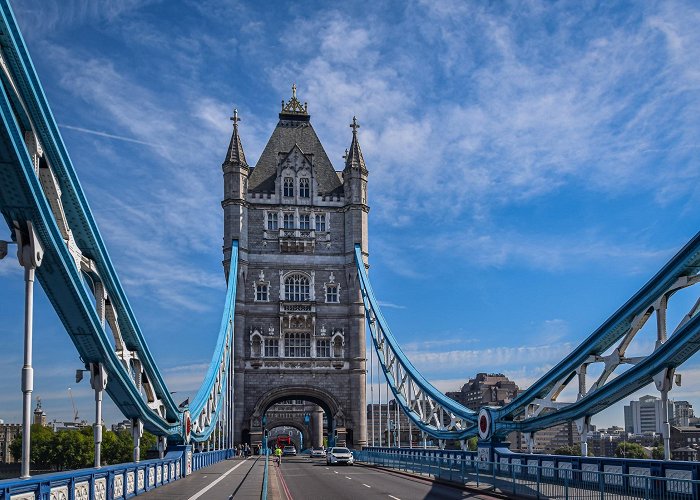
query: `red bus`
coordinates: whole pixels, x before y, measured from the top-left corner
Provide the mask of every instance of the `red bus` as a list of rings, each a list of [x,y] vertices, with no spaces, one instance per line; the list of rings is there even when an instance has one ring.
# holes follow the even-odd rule
[[[292,441],[290,436],[288,435],[278,435],[276,438],[276,445],[281,448],[285,446],[292,445]]]

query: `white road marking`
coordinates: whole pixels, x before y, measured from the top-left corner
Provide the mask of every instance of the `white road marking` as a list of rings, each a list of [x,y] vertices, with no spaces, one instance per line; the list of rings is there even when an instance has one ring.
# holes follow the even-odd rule
[[[351,477],[345,476],[346,479],[353,479]]]
[[[363,483],[363,487],[364,486],[368,488],[371,488],[371,486]]]
[[[336,471],[333,472],[336,474],[338,474],[338,472]]]
[[[395,500],[401,500],[401,499],[392,495],[387,495],[391,498]]]
[[[194,495],[187,500],[195,500],[203,495],[221,481],[232,472],[236,469],[242,465],[247,462],[247,460],[243,460],[233,467],[230,470],[223,474],[216,480],[211,483],[206,487]]]

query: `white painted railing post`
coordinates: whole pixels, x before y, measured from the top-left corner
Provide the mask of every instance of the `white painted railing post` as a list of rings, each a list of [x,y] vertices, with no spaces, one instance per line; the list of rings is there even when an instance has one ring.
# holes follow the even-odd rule
[[[102,363],[90,363],[91,385],[95,392],[95,412],[94,435],[94,444],[95,448],[94,457],[94,463],[96,468],[101,467],[101,454],[102,432],[102,405],[103,393],[106,388],[107,382],[107,372]]]
[[[31,400],[33,389],[33,374],[32,359],[33,337],[33,302],[35,274],[36,268],[40,266],[43,258],[43,249],[31,222],[26,223],[27,228],[21,228],[19,224],[15,222],[15,232],[18,245],[18,257],[20,265],[25,268],[25,307],[24,350],[24,363],[22,371],[23,412],[22,429],[22,443],[21,478],[30,478],[31,438]]]

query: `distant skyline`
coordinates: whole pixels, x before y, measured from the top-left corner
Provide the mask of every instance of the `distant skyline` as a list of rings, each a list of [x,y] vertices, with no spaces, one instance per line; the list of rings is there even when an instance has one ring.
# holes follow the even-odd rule
[[[225,292],[222,266],[222,163],[230,136],[232,108],[238,108],[242,141],[249,164],[254,165],[275,125],[281,100],[289,99],[293,82],[337,171],[351,139],[350,120],[358,116],[359,138],[368,169],[370,277],[392,329],[412,363],[441,391],[457,390],[479,371],[501,372],[526,388],[572,350],[643,285],[700,227],[700,5],[687,1],[591,3],[415,1],[358,3],[292,2],[17,0],[12,4],[41,81],[110,254],[158,366],[177,403],[196,392],[210,360]],[[88,380],[75,384],[74,371],[83,365],[44,293],[38,289],[35,322],[35,391],[50,419],[73,420],[67,388],[71,386],[81,418],[93,419],[93,396]],[[23,272],[12,255],[0,262],[0,419],[17,423],[21,418],[22,314]],[[683,386],[672,389],[670,397],[700,406],[700,366],[697,355],[681,368]],[[597,427],[623,424],[623,404],[644,394],[659,395],[651,386],[592,418]],[[650,353],[654,340],[650,324],[631,347],[630,355]],[[698,297],[697,292],[682,294],[668,317],[676,321]],[[123,420],[113,404],[106,403],[105,421]],[[10,239],[8,228],[1,226],[0,239]]]

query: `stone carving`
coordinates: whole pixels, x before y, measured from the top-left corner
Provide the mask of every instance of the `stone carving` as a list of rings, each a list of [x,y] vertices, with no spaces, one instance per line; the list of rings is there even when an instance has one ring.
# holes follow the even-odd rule
[[[82,481],[74,484],[74,500],[90,500],[89,483],[88,481]]]
[[[122,474],[118,474],[114,476],[113,489],[113,498],[121,498],[124,494],[124,479]]]
[[[155,472],[154,467],[149,467],[148,472],[148,483],[149,487],[150,487],[154,486],[155,482]]]
[[[52,487],[50,491],[50,500],[68,500],[68,485],[63,485],[65,486]],[[15,495],[11,498],[17,498]],[[32,500],[34,497],[32,494]]]
[[[11,496],[11,500],[35,500],[35,497],[34,493],[30,492],[28,493],[15,494]]]
[[[137,487],[138,491],[140,491],[144,489],[145,481],[145,473],[143,469],[139,469],[137,472]]]
[[[134,473],[133,471],[129,471],[126,473],[127,477],[127,485],[126,494],[130,494],[134,493],[134,489],[135,484],[134,477]]]
[[[158,484],[162,483],[162,469],[161,465],[158,465],[156,469],[156,480],[157,484]]]
[[[103,477],[101,478],[95,479],[93,489],[93,500],[107,500],[107,479]]]

